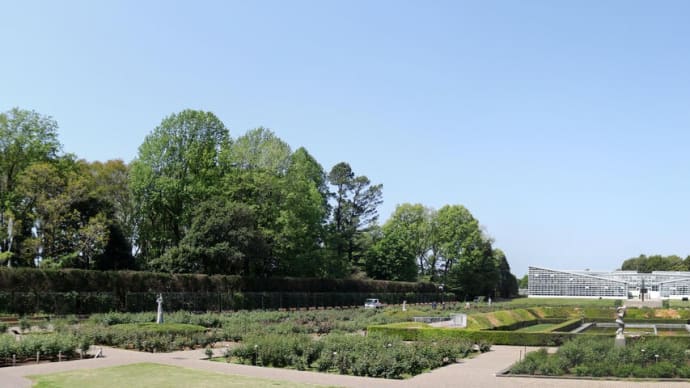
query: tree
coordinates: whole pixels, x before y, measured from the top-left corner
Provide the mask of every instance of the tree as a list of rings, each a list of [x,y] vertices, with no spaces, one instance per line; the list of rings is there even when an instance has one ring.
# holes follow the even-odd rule
[[[334,272],[323,254],[322,246],[325,239],[325,231],[324,227],[328,214],[327,190],[325,182],[325,174],[321,166],[304,148],[299,148],[291,157],[289,166],[286,172],[283,197],[285,202],[280,211],[277,222],[279,232],[276,244],[276,254],[278,258],[278,274],[289,276],[329,276]]]
[[[499,296],[506,298],[512,297],[518,295],[518,283],[516,278],[510,271],[510,267],[506,257],[503,251],[499,249],[494,249],[493,254],[498,270],[498,280],[497,289]]]
[[[131,194],[129,190],[129,166],[121,160],[110,160],[105,162],[93,162],[87,164],[88,173],[93,177],[93,185],[92,196],[98,198],[101,210],[105,215],[109,238],[102,253],[94,257],[94,268],[104,270],[134,269],[136,265],[132,252],[134,233],[133,227],[134,217]]]
[[[519,281],[519,289],[528,289],[528,279],[529,277],[526,273]]]
[[[406,231],[403,227],[393,224],[389,221],[381,229],[375,228],[369,233],[373,236],[374,245],[366,254],[365,267],[368,276],[375,279],[401,281],[416,281],[418,273],[418,269],[415,260],[415,252],[405,239]]]
[[[146,261],[159,256],[169,249],[178,245],[191,225],[193,210],[200,203],[218,193],[220,189],[218,182],[223,173],[220,167],[220,156],[224,153],[230,142],[228,130],[216,116],[209,112],[187,110],[166,117],[145,140],[140,147],[138,157],[131,165],[130,186],[132,192],[135,212],[137,216],[135,229],[136,243]]]
[[[430,223],[431,211],[420,204],[403,204],[397,206],[394,212],[382,227],[381,236],[377,241],[367,260],[367,273],[374,278],[392,280],[415,280],[418,274],[424,274],[429,265],[427,259],[430,243]]]
[[[378,215],[377,207],[382,203],[382,184],[372,185],[369,179],[365,176],[355,176],[349,164],[342,162],[335,165],[331,170],[328,176],[329,181],[335,188],[333,195],[335,202],[333,209],[333,218],[331,224],[331,243],[336,253],[336,257],[340,260],[347,258],[347,262],[352,265],[358,265],[360,255],[355,253],[358,249],[356,242],[357,235],[361,233],[370,225],[376,222]]]
[[[30,264],[35,260],[42,266],[62,268],[66,267],[91,268],[95,257],[103,253],[109,238],[106,213],[107,205],[92,195],[93,183],[92,177],[86,169],[86,163],[74,160],[70,155],[61,158],[55,163],[35,163],[29,166],[18,179],[16,193],[20,196],[22,207],[19,213],[22,215],[23,234],[28,237],[22,251],[22,258],[25,263]]]
[[[646,273],[650,273],[653,271],[684,271],[688,270],[687,259],[685,261],[680,257],[676,255],[667,256],[657,255],[645,256],[647,255],[641,255],[637,257],[625,260],[621,267],[622,270],[635,271]]]
[[[260,232],[256,227],[256,222],[252,209],[246,205],[233,202],[228,202],[220,198],[213,198],[200,204],[194,213],[193,221],[189,231],[178,246],[170,249],[159,258],[152,260],[151,265],[155,269],[167,272],[180,273],[234,274],[249,276],[266,275],[266,257],[267,249]]]
[[[453,291],[467,296],[490,295],[494,295],[499,278],[499,273],[492,252],[491,247],[488,241],[484,241],[481,245],[473,248],[463,253],[461,260],[448,271],[446,283],[449,289]]]
[[[57,135],[57,123],[50,117],[41,115],[33,111],[24,110],[14,108],[7,112],[0,114],[0,258],[6,260],[8,267],[13,262],[14,252],[21,250],[21,242],[28,237],[21,234],[22,228],[21,220],[18,219],[17,208],[20,204],[20,200],[15,192],[17,180],[26,168],[34,163],[51,161],[56,159],[61,148]]]
[[[483,251],[490,243],[483,235],[479,227],[478,222],[464,206],[458,205],[446,205],[436,212],[433,221],[433,245],[436,250],[435,255],[441,274],[441,278],[445,277],[454,265],[477,250]]]
[[[270,265],[266,265],[266,269],[272,271],[279,271],[287,269],[281,263],[284,246],[290,243],[285,241],[281,223],[281,217],[286,210],[286,187],[290,182],[285,176],[291,162],[291,151],[289,145],[279,138],[270,130],[260,127],[249,131],[235,141],[224,156],[224,162],[227,167],[224,182],[224,191],[233,201],[245,203],[253,209],[257,222],[257,226],[261,233],[267,246]],[[293,173],[292,179],[296,178]]]
[[[477,221],[466,208],[460,205],[446,205],[437,212],[433,220],[433,239],[432,246],[435,250],[434,255],[440,270],[440,280],[445,282],[450,290],[466,295],[489,295],[494,294],[499,278],[499,272],[491,245],[491,240],[484,236]]]
[[[229,149],[230,152],[225,156],[226,162],[232,166],[244,169],[258,169],[268,171],[278,175],[285,175],[290,164],[291,149],[289,145],[279,138],[270,130],[262,127],[260,127],[249,131],[244,135],[236,139],[236,140]]]

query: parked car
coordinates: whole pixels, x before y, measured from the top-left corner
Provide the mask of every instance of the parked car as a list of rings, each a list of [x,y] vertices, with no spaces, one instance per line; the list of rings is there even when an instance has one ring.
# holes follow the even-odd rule
[[[372,308],[377,309],[383,307],[383,304],[378,300],[380,299],[370,298],[368,299],[366,299],[364,306],[366,308]]]

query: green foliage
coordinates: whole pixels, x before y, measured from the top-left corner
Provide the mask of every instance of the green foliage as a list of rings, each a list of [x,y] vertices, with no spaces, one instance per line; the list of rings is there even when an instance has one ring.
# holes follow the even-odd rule
[[[484,295],[493,295],[499,280],[499,270],[491,248],[491,242],[482,232],[479,227],[479,223],[465,207],[458,205],[453,206],[447,205],[438,210],[434,222],[433,245],[438,247],[437,252],[442,270],[442,278],[446,278],[446,283],[449,289],[459,294],[471,296]]]
[[[263,274],[265,270],[263,257],[267,256],[267,247],[260,232],[256,228],[256,223],[254,213],[250,207],[240,203],[229,203],[218,198],[200,203],[195,210],[190,228],[178,246],[171,248],[162,256],[150,262],[150,266],[163,272],[176,273],[232,274],[255,275]]]
[[[621,269],[646,273],[650,273],[653,271],[688,271],[690,262],[689,258],[684,259],[676,255],[667,256],[659,255],[645,256],[647,255],[640,255],[639,257],[627,259],[622,264]]]
[[[0,360],[4,360],[11,359],[14,354],[19,361],[29,358],[35,359],[37,351],[42,359],[57,359],[60,352],[65,359],[74,358],[78,349],[86,349],[94,343],[84,336],[66,334],[62,333],[58,334],[22,335],[18,341],[13,335],[4,334],[0,334]]]
[[[366,268],[368,275],[378,279],[403,280],[415,280],[418,272],[423,274],[428,264],[426,260],[430,238],[431,227],[430,220],[431,212],[420,204],[413,205],[409,204],[403,204],[397,206],[394,212],[381,229],[381,237],[376,239],[373,247],[366,258]]]
[[[504,253],[504,252],[499,249],[495,249],[493,252],[495,263],[498,269],[498,280],[496,288],[500,297],[507,298],[517,296],[518,292],[518,283],[516,277],[510,271],[510,266]]]
[[[529,276],[526,274],[521,278],[519,280],[518,285],[520,289],[528,289],[528,280]]]
[[[358,335],[332,334],[315,341],[302,333],[289,335],[264,335],[247,338],[241,345],[232,350],[232,354],[242,363],[256,365],[282,367],[293,367],[300,370],[311,369],[361,376],[392,378],[401,378],[405,376],[414,375],[442,366],[468,356],[472,350],[471,343],[465,340],[439,343],[427,342],[406,344],[395,337],[372,335],[364,337]]]
[[[278,261],[276,273],[284,276],[337,277],[340,273],[341,265],[330,266],[325,253],[321,246],[326,239],[326,231],[325,226],[328,216],[328,192],[325,173],[321,165],[303,148],[299,148],[292,155],[287,170],[283,189],[284,205],[281,209],[276,223],[278,232],[275,244],[275,253]]]
[[[359,265],[359,241],[357,237],[363,229],[376,222],[378,217],[377,208],[382,202],[382,184],[372,185],[369,179],[365,176],[356,176],[348,163],[342,162],[335,165],[328,174],[328,182],[335,187],[333,213],[331,224],[331,234],[330,238],[331,246],[338,259],[347,259],[348,265]]]
[[[151,322],[146,323],[126,323],[109,326],[94,325],[80,326],[76,331],[91,339],[95,343],[126,348],[131,348],[142,351],[154,352],[169,351],[187,348],[203,347],[218,340],[210,333],[205,333],[206,328],[201,326],[187,324],[173,323],[158,324]]]
[[[382,202],[382,184],[373,184],[365,175],[356,175],[346,161],[334,165],[329,175],[303,147],[293,153],[289,145],[266,128],[258,127],[232,141],[228,129],[213,113],[188,109],[164,118],[140,145],[137,157],[130,166],[119,160],[89,163],[71,155],[60,155],[56,121],[49,117],[16,108],[0,115],[0,266],[39,266],[44,269],[77,268],[105,270],[146,269],[175,273],[236,274],[256,276],[307,276],[319,278],[371,277],[377,279],[413,281],[419,276],[443,282],[448,278],[449,289],[464,295],[474,294],[510,296],[515,293],[516,281],[502,252],[492,250],[491,241],[478,230],[478,223],[463,206],[447,206],[435,213],[422,205],[403,204],[381,230],[376,226],[378,207]],[[60,307],[59,296],[52,303],[55,310],[92,311],[81,306],[81,296],[71,298],[65,307]],[[111,298],[114,305],[103,303],[98,310],[123,307],[122,293]],[[27,310],[44,302],[34,301]]]
[[[211,112],[187,110],[174,114],[165,118],[145,140],[139,149],[138,158],[131,164],[130,185],[133,197],[136,219],[137,246],[141,249],[141,253],[147,261],[157,257],[179,244],[191,224],[193,211],[199,203],[207,199],[218,190],[216,183],[221,175],[220,156],[229,143],[229,134],[223,123]]]
[[[687,372],[687,364],[686,345],[660,338],[644,338],[636,341],[631,339],[625,347],[614,347],[613,339],[609,337],[583,335],[563,344],[554,355],[548,355],[545,349],[536,352],[528,353],[525,359],[515,365],[511,369],[511,373],[520,374],[539,374],[557,376],[568,374],[583,376],[603,377],[607,376],[626,377],[668,378],[673,377],[684,377]]]

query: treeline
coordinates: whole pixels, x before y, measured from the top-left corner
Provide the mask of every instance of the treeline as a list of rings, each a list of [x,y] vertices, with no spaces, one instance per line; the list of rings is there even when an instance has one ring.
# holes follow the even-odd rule
[[[627,270],[645,273],[650,273],[653,271],[690,271],[690,255],[685,258],[675,255],[666,256],[660,255],[655,255],[647,256],[643,254],[637,257],[628,259],[624,261],[621,267],[621,270]]]
[[[436,211],[418,204],[399,205],[391,218],[382,226],[377,225],[383,187],[354,172],[347,162],[339,162],[327,172],[304,147],[294,150],[267,128],[257,128],[233,139],[223,122],[210,112],[187,110],[168,116],[145,138],[134,161],[128,164],[120,160],[88,162],[63,151],[57,135],[57,124],[51,117],[16,108],[0,115],[0,260],[6,267],[73,268],[105,270],[137,269],[170,273],[195,273],[244,276],[249,278],[288,277],[346,278],[353,277],[408,281],[423,279],[443,283],[447,290],[472,295],[514,295],[517,285],[504,254],[492,246],[492,241],[481,230],[478,222],[464,206],[450,204]]]

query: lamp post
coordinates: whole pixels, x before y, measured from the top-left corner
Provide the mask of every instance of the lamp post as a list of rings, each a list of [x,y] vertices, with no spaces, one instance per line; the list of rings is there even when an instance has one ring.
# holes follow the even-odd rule
[[[441,299],[442,305],[441,303],[442,309],[445,309],[444,296],[443,292],[444,290],[444,285],[442,282],[439,286],[439,290],[441,295]]]

